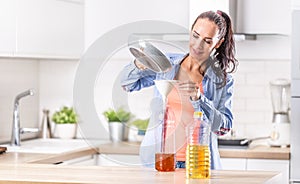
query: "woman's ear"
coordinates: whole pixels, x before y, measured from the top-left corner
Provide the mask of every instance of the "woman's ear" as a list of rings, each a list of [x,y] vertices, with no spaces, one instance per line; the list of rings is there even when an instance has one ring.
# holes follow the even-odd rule
[[[219,48],[224,41],[224,38],[220,39],[214,48],[217,48],[215,49]]]

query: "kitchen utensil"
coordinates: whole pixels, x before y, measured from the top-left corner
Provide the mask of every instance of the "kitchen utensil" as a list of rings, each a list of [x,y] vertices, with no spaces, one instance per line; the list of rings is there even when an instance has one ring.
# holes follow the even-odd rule
[[[248,146],[254,141],[264,139],[268,139],[272,137],[270,136],[267,136],[263,137],[259,137],[250,139],[244,138],[218,138],[218,143],[219,145],[228,146]]]
[[[137,60],[149,69],[153,71],[158,73],[165,72],[169,71],[171,69],[171,65],[167,57],[158,49],[150,43],[146,41],[144,41],[139,44],[140,48],[136,48],[132,47],[129,48],[130,52],[134,55]]]

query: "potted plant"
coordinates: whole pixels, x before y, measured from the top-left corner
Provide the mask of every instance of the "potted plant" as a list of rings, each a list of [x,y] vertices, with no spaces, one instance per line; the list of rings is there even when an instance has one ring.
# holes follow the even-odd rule
[[[132,118],[132,114],[130,112],[126,111],[122,108],[116,109],[118,110],[112,110],[114,109],[110,108],[108,110],[103,112],[103,114],[106,118],[109,124],[109,126],[110,140],[114,142],[123,141],[127,141],[128,139],[128,134],[129,130],[127,126],[127,122]]]
[[[143,138],[146,132],[149,122],[149,118],[147,119],[137,119],[130,123],[130,125],[135,126],[138,130],[136,137],[137,142],[138,141],[142,141]]]
[[[63,106],[60,110],[55,112],[52,116],[52,120],[55,124],[55,137],[67,139],[71,139],[76,137],[77,127],[77,119],[78,119],[77,115],[72,107]]]

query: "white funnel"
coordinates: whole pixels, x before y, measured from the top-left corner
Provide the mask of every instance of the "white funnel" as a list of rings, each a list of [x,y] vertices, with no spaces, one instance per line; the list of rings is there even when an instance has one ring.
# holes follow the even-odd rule
[[[154,81],[157,88],[159,92],[162,95],[164,102],[166,98],[171,91],[178,81],[174,80],[156,80]]]

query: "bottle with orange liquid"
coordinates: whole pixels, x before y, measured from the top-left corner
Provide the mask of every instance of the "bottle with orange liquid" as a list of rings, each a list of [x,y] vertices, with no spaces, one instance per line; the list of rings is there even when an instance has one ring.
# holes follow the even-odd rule
[[[207,122],[203,121],[203,113],[201,112],[194,112],[194,123],[187,128],[188,136],[186,154],[186,177],[192,179],[206,178],[210,178],[210,151],[209,147],[210,133],[210,126]]]
[[[169,171],[175,171],[175,167],[176,163],[175,158],[175,116],[173,112],[169,106],[167,106],[163,114],[163,118],[162,121],[158,127],[157,126],[155,131],[156,137],[155,135],[156,143],[155,164],[155,169],[158,171],[168,172]]]

